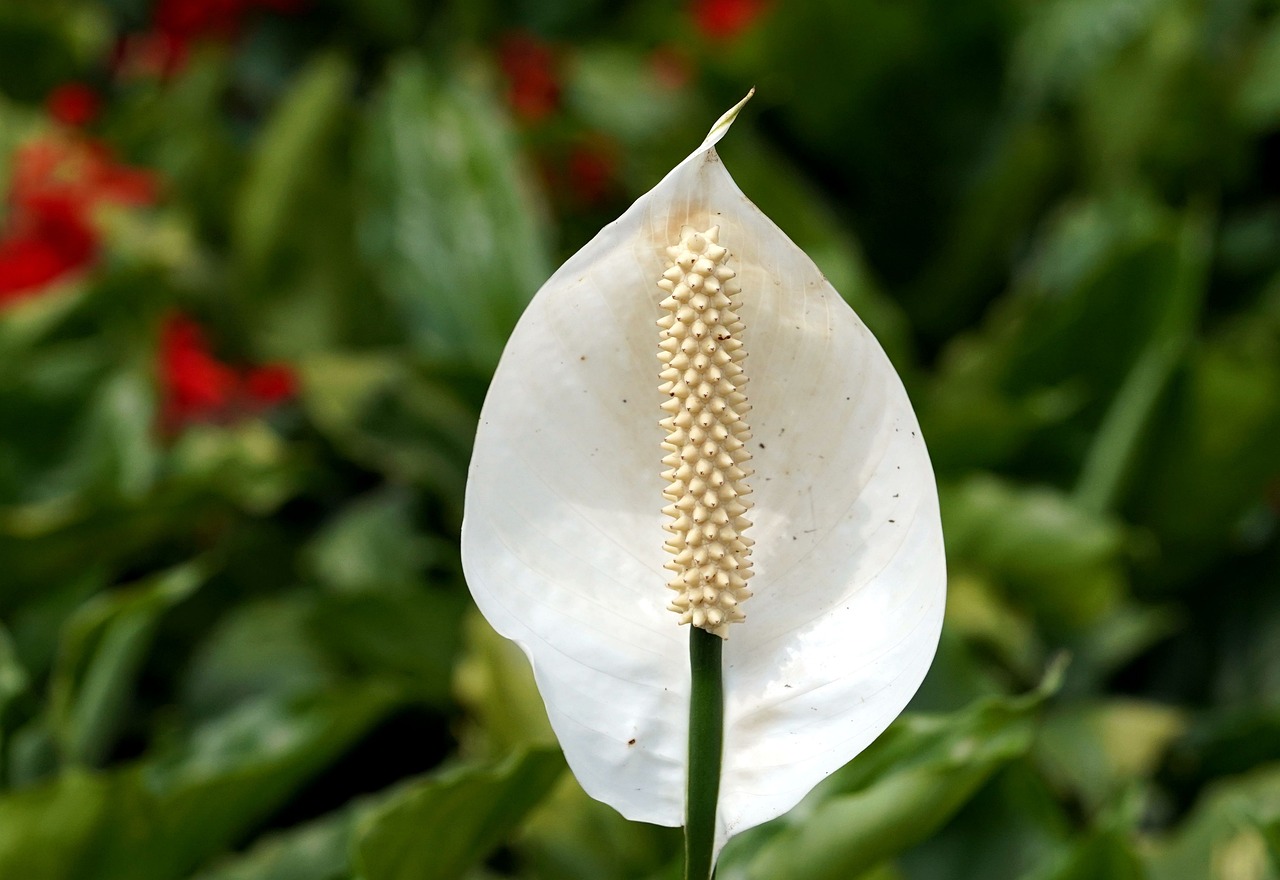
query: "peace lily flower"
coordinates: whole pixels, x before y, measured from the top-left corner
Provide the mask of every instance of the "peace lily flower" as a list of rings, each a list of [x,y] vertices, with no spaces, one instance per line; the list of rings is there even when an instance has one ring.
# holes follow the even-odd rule
[[[721,118],[700,147],[559,269],[534,297],[506,347],[483,408],[468,484],[461,546],[466,577],[479,608],[498,632],[518,643],[528,655],[555,731],[581,787],[630,819],[678,827],[685,822],[691,700],[688,623],[723,637],[723,745],[713,853],[732,835],[789,811],[815,784],[862,751],[901,711],[927,672],[939,637],[944,603],[945,567],[935,483],[920,429],[900,380],[876,340],[803,252],[740,192],[714,151],[741,106]]]

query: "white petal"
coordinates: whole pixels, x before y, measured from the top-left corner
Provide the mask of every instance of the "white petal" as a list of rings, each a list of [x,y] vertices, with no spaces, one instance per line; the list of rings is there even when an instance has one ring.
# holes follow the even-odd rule
[[[499,632],[519,643],[531,660],[553,727],[583,788],[633,820],[682,825],[689,688],[687,631],[667,608],[662,492],[656,319],[664,293],[656,286],[683,226],[718,226],[741,283],[754,475],[754,596],[742,605],[748,620],[732,627],[725,649],[726,731],[719,841],[789,810],[814,785],[866,747],[901,710],[923,679],[937,643],[944,602],[945,568],[934,478],[919,428],[902,384],[874,338],[807,257],[738,190],[713,149],[737,111],[734,107],[694,153],[559,269],[534,298],[508,343],[484,406],[468,483],[462,547],[466,577],[480,609]]]

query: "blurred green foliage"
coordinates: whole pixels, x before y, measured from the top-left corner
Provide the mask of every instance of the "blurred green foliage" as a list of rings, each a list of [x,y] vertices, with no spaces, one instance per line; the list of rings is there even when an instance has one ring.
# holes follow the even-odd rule
[[[456,554],[469,445],[487,381],[520,310],[552,268],[658,179],[751,84],[759,91],[721,152],[746,193],[807,251],[876,333],[906,379],[938,469],[951,569],[947,624],[934,668],[908,714],[787,816],[732,841],[722,878],[862,878],[866,880],[1266,880],[1280,875],[1280,6],[1270,0],[870,0],[416,3],[405,0],[2,0],[0,13],[0,401],[0,877],[30,880],[385,880],[414,877],[658,880],[679,876],[679,831],[628,823],[582,793],[560,759],[523,657],[471,611]],[[61,229],[93,238],[72,257],[30,213],[31,144],[50,144],[106,175]],[[120,195],[130,168],[156,183],[146,198]],[[175,344],[175,314],[203,328]]]

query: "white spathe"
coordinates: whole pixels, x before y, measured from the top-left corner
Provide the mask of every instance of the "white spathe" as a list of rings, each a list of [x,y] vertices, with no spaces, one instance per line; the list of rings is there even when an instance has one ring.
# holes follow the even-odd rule
[[[902,382],[872,335],[804,253],[740,192],[714,150],[742,104],[718,122],[701,146],[560,268],[533,298],[506,347],[483,408],[467,488],[461,550],[466,577],[480,610],[499,633],[517,642],[529,657],[554,729],[582,788],[631,819],[673,826],[683,825],[689,694],[688,632],[668,605],[663,499],[657,318],[665,292],[656,287],[682,229],[717,226],[741,285],[751,430],[755,595],[742,605],[747,621],[732,626],[724,648],[725,738],[716,848],[732,835],[789,811],[816,783],[857,755],[896,717],[919,686],[933,658],[944,612],[945,562],[934,475]]]

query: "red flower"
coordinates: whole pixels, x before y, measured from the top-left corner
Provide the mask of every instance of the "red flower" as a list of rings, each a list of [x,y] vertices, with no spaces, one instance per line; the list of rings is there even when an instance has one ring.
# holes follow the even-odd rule
[[[526,33],[515,33],[504,37],[499,47],[499,62],[508,84],[507,96],[509,104],[518,117],[527,122],[538,122],[553,113],[559,107],[560,89],[555,54],[547,44]]]
[[[284,364],[271,364],[240,371],[215,357],[201,326],[182,314],[173,314],[166,318],[161,334],[160,349],[160,373],[164,392],[163,423],[170,431],[194,421],[225,421],[290,400],[297,392],[297,378],[292,368]]]
[[[76,211],[67,210],[67,206],[54,202],[45,211],[30,216],[25,226],[0,239],[0,304],[21,298],[92,262],[96,252],[96,236]]]
[[[251,0],[159,0],[154,11],[154,23],[159,32],[181,39],[189,39],[201,37],[229,40],[238,34],[244,16],[251,6]]]
[[[188,39],[155,30],[145,32],[122,35],[117,41],[110,64],[113,74],[124,79],[156,78],[166,79],[174,74],[185,65],[189,52]]]
[[[225,409],[233,399],[238,381],[235,371],[214,357],[201,327],[186,316],[174,315],[166,319],[161,338],[161,370],[166,392],[165,409],[167,422],[177,423],[209,417]]]
[[[292,398],[297,394],[297,376],[289,365],[275,363],[262,366],[251,370],[245,375],[244,384],[245,391],[252,401],[263,404],[276,404]]]
[[[68,126],[79,127],[91,122],[98,114],[100,107],[100,98],[94,90],[82,83],[70,82],[57,87],[47,96],[46,105],[49,113],[60,122]]]
[[[36,210],[54,200],[67,202],[87,214],[101,204],[142,205],[153,203],[156,197],[155,176],[150,172],[125,166],[115,162],[106,146],[98,142],[74,138],[44,138],[29,142],[18,150],[14,158],[10,198],[16,210]]]
[[[616,151],[610,143],[602,139],[598,139],[575,146],[567,158],[567,181],[571,192],[578,201],[586,206],[597,205],[609,195],[614,186],[617,169]]]
[[[694,0],[692,7],[694,20],[699,30],[707,37],[720,40],[729,40],[738,36],[756,22],[769,5],[767,0]]]
[[[265,9],[284,15],[300,13],[308,6],[310,0],[157,0],[153,13],[153,27],[145,32],[125,35],[118,40],[112,62],[113,72],[122,77],[148,77],[167,78],[185,66],[192,44],[203,39],[229,43],[241,34],[247,18],[256,10]]]
[[[77,138],[46,138],[27,143],[14,154],[8,221],[0,236],[0,303],[36,292],[65,275],[87,267],[96,257],[98,249],[97,235],[92,222],[93,211],[102,204],[144,205],[155,199],[155,180],[149,173],[114,163],[104,146]]]

